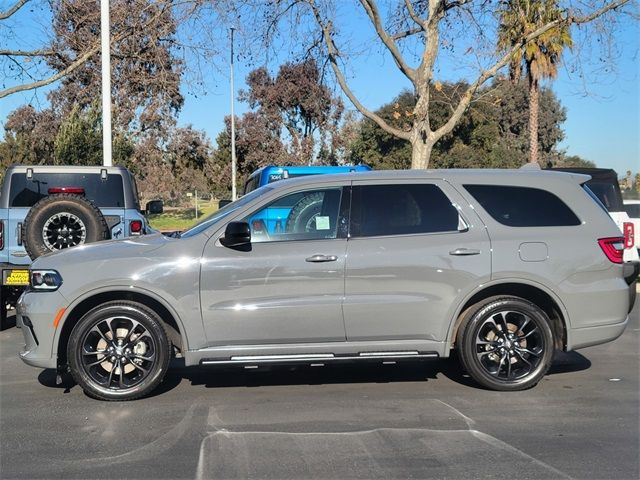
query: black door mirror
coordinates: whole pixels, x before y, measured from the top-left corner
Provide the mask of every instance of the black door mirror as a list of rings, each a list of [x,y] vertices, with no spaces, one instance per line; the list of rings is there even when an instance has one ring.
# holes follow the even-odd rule
[[[221,244],[228,247],[235,247],[247,245],[251,243],[251,232],[249,224],[245,222],[230,222],[226,227],[224,237],[220,238]]]
[[[146,205],[145,213],[148,214],[162,214],[163,212],[163,201],[161,200],[155,200],[148,202]]]
[[[229,204],[232,203],[232,200],[228,199],[220,199],[218,203],[218,208],[220,209]]]

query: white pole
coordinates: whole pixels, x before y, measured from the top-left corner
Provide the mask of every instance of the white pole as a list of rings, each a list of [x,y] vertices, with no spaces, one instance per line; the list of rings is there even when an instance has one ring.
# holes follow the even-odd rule
[[[235,129],[234,106],[234,73],[233,69],[234,65],[234,29],[233,25],[230,29],[231,48],[230,67],[230,76],[231,98],[231,142],[232,170],[231,175],[232,201],[235,201],[237,196],[236,189],[236,173],[237,165],[235,141]]]
[[[198,218],[198,193],[196,189],[195,191],[195,215],[196,221]]]
[[[109,0],[101,0],[101,50],[102,72],[102,104],[103,150],[103,166],[112,166],[112,139],[111,98],[111,87],[110,46],[110,30],[109,7]]]

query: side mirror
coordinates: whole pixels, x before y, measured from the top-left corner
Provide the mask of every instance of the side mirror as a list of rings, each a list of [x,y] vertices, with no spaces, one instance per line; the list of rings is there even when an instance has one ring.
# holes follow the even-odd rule
[[[229,199],[220,199],[218,203],[218,208],[220,209],[229,204],[233,202]]]
[[[224,237],[220,238],[220,243],[225,246],[230,247],[237,247],[247,245],[251,243],[251,232],[249,224],[245,222],[230,222],[226,227]]]
[[[162,214],[163,212],[163,201],[161,200],[154,200],[152,201],[151,201],[146,204],[145,213],[148,214]]]

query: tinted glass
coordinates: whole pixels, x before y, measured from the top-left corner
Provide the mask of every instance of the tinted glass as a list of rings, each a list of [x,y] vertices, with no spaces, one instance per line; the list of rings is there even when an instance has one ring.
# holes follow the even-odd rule
[[[125,208],[122,175],[110,173],[105,181],[100,178],[100,174],[56,173],[34,173],[31,179],[27,179],[26,175],[16,173],[11,176],[10,201],[10,207],[30,207],[49,194],[49,189],[65,187],[84,188],[84,196],[99,207],[114,207]]]
[[[251,226],[252,242],[329,239],[336,238],[339,224],[339,211],[342,188],[309,190],[286,195],[242,219]]]
[[[640,218],[640,204],[624,204],[624,209],[627,213],[630,218]]]
[[[507,226],[518,227],[567,226],[579,225],[581,222],[569,207],[555,195],[545,190],[535,188],[492,185],[464,185],[465,188],[495,220]]]
[[[460,221],[458,211],[438,186],[431,184],[400,184],[398,185],[381,185],[357,186],[353,188],[350,233],[352,237],[413,234],[455,231],[459,229]]]
[[[609,212],[622,211],[622,206],[619,191],[614,184],[591,181],[587,182],[590,189],[599,199]]]

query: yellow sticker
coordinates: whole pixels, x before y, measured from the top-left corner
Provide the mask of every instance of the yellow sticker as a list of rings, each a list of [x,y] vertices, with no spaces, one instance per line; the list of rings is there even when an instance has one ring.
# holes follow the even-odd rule
[[[29,270],[5,270],[3,273],[4,280],[3,283],[5,285],[11,285],[18,286],[29,285]]]

